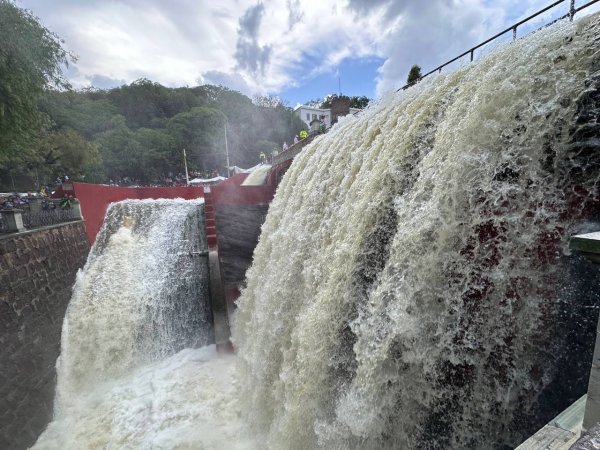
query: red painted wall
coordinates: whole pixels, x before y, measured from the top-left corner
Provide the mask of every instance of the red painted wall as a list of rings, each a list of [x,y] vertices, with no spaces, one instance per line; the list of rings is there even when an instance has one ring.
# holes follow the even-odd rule
[[[110,203],[128,199],[152,199],[165,198],[170,199],[174,198],[193,199],[204,197],[204,187],[142,187],[136,188],[120,187],[74,182],[72,190],[65,192],[80,200],[82,213],[86,224],[86,230],[89,242],[93,244],[104,220],[107,208]],[[249,174],[239,174],[211,187],[214,205],[248,205],[267,204],[271,202],[274,196],[276,186],[272,185],[258,186],[239,186]],[[59,190],[57,196],[62,197],[63,193]]]
[[[222,182],[211,187],[211,191],[215,206],[220,204],[227,205],[248,205],[267,204],[271,202],[275,194],[276,186],[267,185],[261,186],[239,186],[249,174],[237,174]]]
[[[94,243],[96,236],[100,229],[104,220],[107,208],[110,203],[128,199],[155,199],[164,198],[168,199],[181,198],[189,200],[199,198],[203,198],[204,194],[203,187],[144,187],[134,188],[109,186],[74,182],[73,185],[73,191],[72,195],[80,201],[82,213],[86,224],[86,232],[90,245]]]

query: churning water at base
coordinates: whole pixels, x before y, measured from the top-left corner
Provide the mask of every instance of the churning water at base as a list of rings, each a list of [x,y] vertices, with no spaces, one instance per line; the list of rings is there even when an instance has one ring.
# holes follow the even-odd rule
[[[189,323],[192,297],[181,290],[179,311],[141,301],[172,287],[174,271],[163,277],[163,269],[184,260],[166,251],[160,264],[139,265],[154,247],[177,242],[178,225],[188,220],[181,201],[172,222],[160,217],[157,223],[123,210],[106,228],[80,277],[65,322],[59,368],[56,416],[35,448],[73,448],[468,449],[504,448],[518,444],[561,405],[552,396],[575,399],[585,388],[599,296],[574,279],[567,248],[568,235],[598,227],[600,76],[599,21],[596,15],[573,24],[562,23],[505,46],[473,65],[423,82],[405,92],[389,95],[357,117],[349,117],[305,148],[285,176],[269,211],[235,318],[234,339],[238,355],[217,358],[213,347],[182,351],[183,346],[205,344],[206,323]]]

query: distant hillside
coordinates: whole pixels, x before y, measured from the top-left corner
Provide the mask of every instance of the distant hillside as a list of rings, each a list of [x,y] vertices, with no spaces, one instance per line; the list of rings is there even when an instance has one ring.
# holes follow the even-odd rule
[[[267,97],[252,100],[238,92],[222,87],[207,85],[189,88],[167,88],[144,78],[129,85],[109,90],[91,90],[76,92],[47,92],[39,107],[52,119],[51,132],[71,130],[98,147],[100,159],[87,169],[87,177],[96,179],[126,177],[149,181],[159,176],[182,171],[182,149],[187,149],[189,170],[223,172],[225,164],[225,123],[227,123],[227,136],[231,163],[243,166],[255,165],[259,160],[259,152],[280,148],[284,141],[290,142],[302,126],[301,120],[295,116],[292,109],[283,105],[278,99]]]
[[[91,89],[82,91],[46,91],[39,104],[39,109],[47,118],[46,127],[39,133],[32,156],[6,164],[0,172],[0,190],[12,190],[12,184],[16,178],[16,188],[31,189],[36,179],[41,183],[51,182],[58,176],[68,174],[72,179],[93,182],[104,182],[126,178],[142,183],[148,183],[183,172],[183,149],[186,149],[189,170],[209,174],[216,170],[221,174],[225,173],[225,123],[231,164],[249,167],[258,163],[261,150],[267,153],[280,148],[284,141],[290,143],[304,124],[290,108],[274,97],[258,97],[253,100],[238,92],[219,86],[206,85],[196,87],[168,88],[146,79],[142,79],[125,86],[108,90]]]

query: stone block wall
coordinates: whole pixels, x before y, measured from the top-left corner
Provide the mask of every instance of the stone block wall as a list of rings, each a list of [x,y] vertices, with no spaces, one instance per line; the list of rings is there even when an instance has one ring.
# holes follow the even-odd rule
[[[77,271],[84,266],[89,250],[89,246],[83,221],[78,221],[0,237],[0,449],[24,449],[32,445],[51,419],[56,379],[55,366],[60,349],[60,339],[63,318],[70,298]]]

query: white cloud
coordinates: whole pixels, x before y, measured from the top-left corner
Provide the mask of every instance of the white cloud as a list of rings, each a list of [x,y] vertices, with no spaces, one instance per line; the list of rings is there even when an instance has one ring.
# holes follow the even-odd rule
[[[333,2],[318,0],[223,0],[219,1],[199,0],[92,0],[84,2],[73,0],[20,0],[19,4],[33,10],[46,26],[63,37],[71,50],[79,56],[76,69],[69,72],[75,86],[84,86],[94,82],[108,85],[111,79],[128,82],[145,77],[169,86],[193,85],[200,81],[221,83],[249,94],[277,93],[322,73],[334,72],[343,59],[377,56],[385,61],[376,80],[378,93],[401,86],[411,65],[419,63],[425,71],[463,51],[523,16],[546,5],[547,0],[348,0]]]

